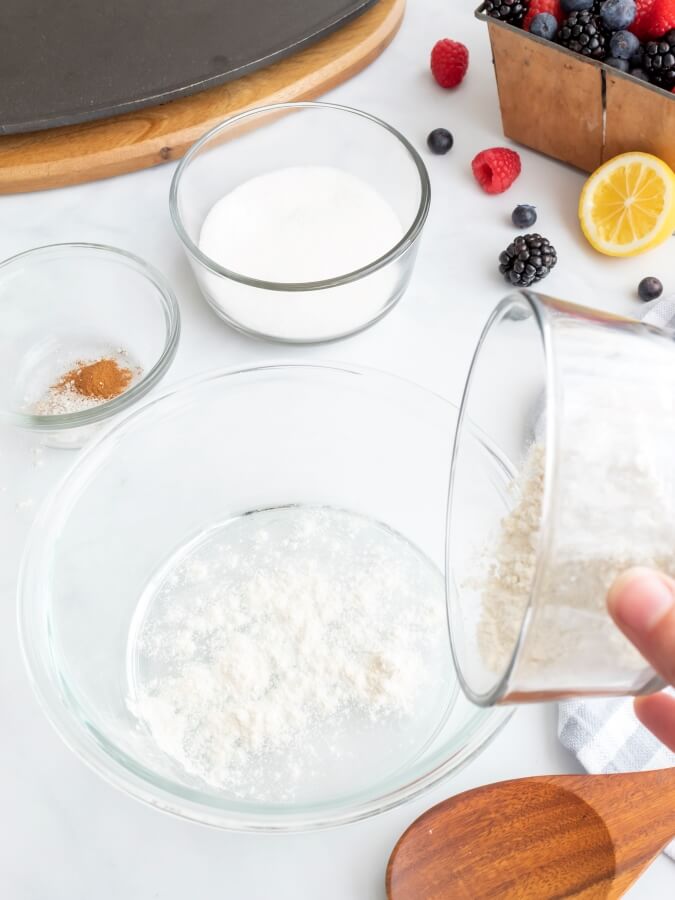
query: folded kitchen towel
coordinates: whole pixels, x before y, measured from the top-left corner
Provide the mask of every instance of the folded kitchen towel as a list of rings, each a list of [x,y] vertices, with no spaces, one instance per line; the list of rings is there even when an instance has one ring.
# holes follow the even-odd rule
[[[656,769],[675,766],[675,754],[670,751],[635,718],[631,699],[613,698],[608,700],[563,701],[559,706],[558,734],[563,745],[573,753],[581,764],[588,772],[605,774]],[[665,852],[675,861],[675,840],[668,845]]]
[[[666,297],[658,299],[646,304],[640,317],[643,322],[668,330],[675,330],[675,294]]]
[[[563,745],[573,753],[584,768],[591,773],[612,773],[655,769],[675,766],[675,753],[671,752],[640,724],[634,714],[631,699],[613,699],[606,700],[565,701],[559,705],[558,735]],[[667,330],[675,330],[675,295],[650,302],[642,317],[642,321]],[[675,840],[667,846],[665,853],[675,861]]]

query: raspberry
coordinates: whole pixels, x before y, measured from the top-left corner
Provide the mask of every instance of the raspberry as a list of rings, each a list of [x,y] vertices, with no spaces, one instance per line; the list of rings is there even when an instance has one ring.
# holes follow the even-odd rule
[[[531,0],[528,10],[523,21],[523,29],[529,32],[531,23],[535,16],[542,13],[550,13],[555,17],[559,25],[563,22],[564,16],[559,0]]]
[[[481,152],[472,160],[472,168],[474,176],[485,192],[491,194],[501,193],[508,189],[521,172],[521,161],[518,152],[505,148],[491,148]]]
[[[433,76],[440,86],[446,88],[452,88],[458,86],[463,79],[468,68],[469,58],[468,49],[462,44],[446,38],[437,41],[432,50],[430,63]]]
[[[648,20],[651,12],[657,1],[658,0],[635,0],[636,6],[636,15],[634,20],[628,30],[634,33],[641,41],[648,39],[648,31],[649,33]]]
[[[671,29],[675,28],[675,0],[655,0],[649,8],[639,26],[642,30],[642,40],[648,39],[655,40],[659,38]],[[631,28],[639,37],[640,32],[634,31],[637,21],[637,17]]]

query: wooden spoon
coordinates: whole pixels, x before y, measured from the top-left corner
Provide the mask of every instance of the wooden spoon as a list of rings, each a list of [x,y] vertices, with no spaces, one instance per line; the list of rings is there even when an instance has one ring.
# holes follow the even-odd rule
[[[535,777],[502,782],[474,789],[442,802],[419,817],[400,838],[390,857],[386,878],[388,900],[476,900],[502,898],[525,900],[551,900],[555,898],[619,898],[675,834],[675,768],[631,774]]]

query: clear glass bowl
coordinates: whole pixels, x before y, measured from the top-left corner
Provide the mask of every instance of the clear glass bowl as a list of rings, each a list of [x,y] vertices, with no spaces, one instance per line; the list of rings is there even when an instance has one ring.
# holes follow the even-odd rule
[[[615,626],[606,609],[606,593],[615,577],[632,565],[656,565],[675,572],[675,470],[672,462],[675,359],[672,337],[652,326],[523,291],[506,297],[490,316],[479,341],[464,390],[454,448],[448,508],[447,586],[453,653],[464,691],[478,704],[525,702],[576,696],[644,694],[663,686],[653,670]],[[500,582],[485,580],[496,558],[502,520],[524,502],[539,528],[532,535],[520,519],[509,519],[510,555],[517,560],[517,569],[498,559]],[[514,480],[504,481],[505,469],[477,436],[477,428],[514,461]],[[541,480],[540,503],[524,497],[524,485],[534,470]],[[539,470],[530,468],[535,457]]]
[[[23,252],[0,263],[0,394],[0,421],[41,433],[45,442],[53,446],[78,447],[91,437],[98,424],[129,408],[162,379],[174,357],[179,340],[180,322],[177,300],[163,276],[139,258],[121,249],[86,243],[53,244]],[[141,371],[126,391],[114,398],[83,410],[62,413],[36,414],[30,410],[49,387],[82,360],[89,362],[108,356]]]
[[[182,159],[173,178],[170,195],[171,216],[204,297],[218,315],[231,326],[250,335],[286,342],[305,343],[337,339],[367,328],[387,313],[403,295],[412,273],[419,240],[430,204],[430,183],[423,161],[412,145],[395,129],[368,113],[333,104],[305,102],[273,105],[247,111],[220,124],[199,140]],[[402,238],[387,252],[356,270],[326,280],[301,283],[279,283],[250,277],[251,273],[230,271],[199,250],[200,230],[209,211],[219,199],[247,180],[273,170],[297,166],[329,166],[358,177],[390,204],[402,227]]]
[[[265,830],[308,829],[358,820],[402,803],[441,781],[480,751],[508,718],[507,709],[481,710],[460,695],[451,660],[442,576],[450,447],[456,422],[456,408],[437,396],[397,378],[360,369],[329,366],[280,364],[203,376],[143,405],[87,448],[37,516],[23,560],[19,589],[20,639],[31,680],[45,712],[68,745],[107,780],[141,800],[190,819],[232,829]],[[293,505],[339,508],[387,525],[421,550],[439,574],[440,624],[435,645],[442,655],[441,678],[431,682],[424,695],[434,698],[434,712],[419,729],[416,708],[409,731],[401,726],[394,739],[408,741],[403,755],[397,743],[394,760],[387,743],[393,732],[374,725],[356,757],[322,757],[302,784],[301,799],[263,802],[215,789],[170,762],[126,704],[129,682],[127,651],[140,598],[175,548],[189,546],[194,535],[239,514]]]

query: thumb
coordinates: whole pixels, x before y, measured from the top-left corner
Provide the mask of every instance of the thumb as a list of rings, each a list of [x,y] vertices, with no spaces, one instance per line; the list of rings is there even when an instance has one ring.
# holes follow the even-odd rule
[[[620,575],[609,591],[607,602],[609,612],[617,625],[666,682],[675,684],[675,581],[661,573],[645,568],[633,568]]]

